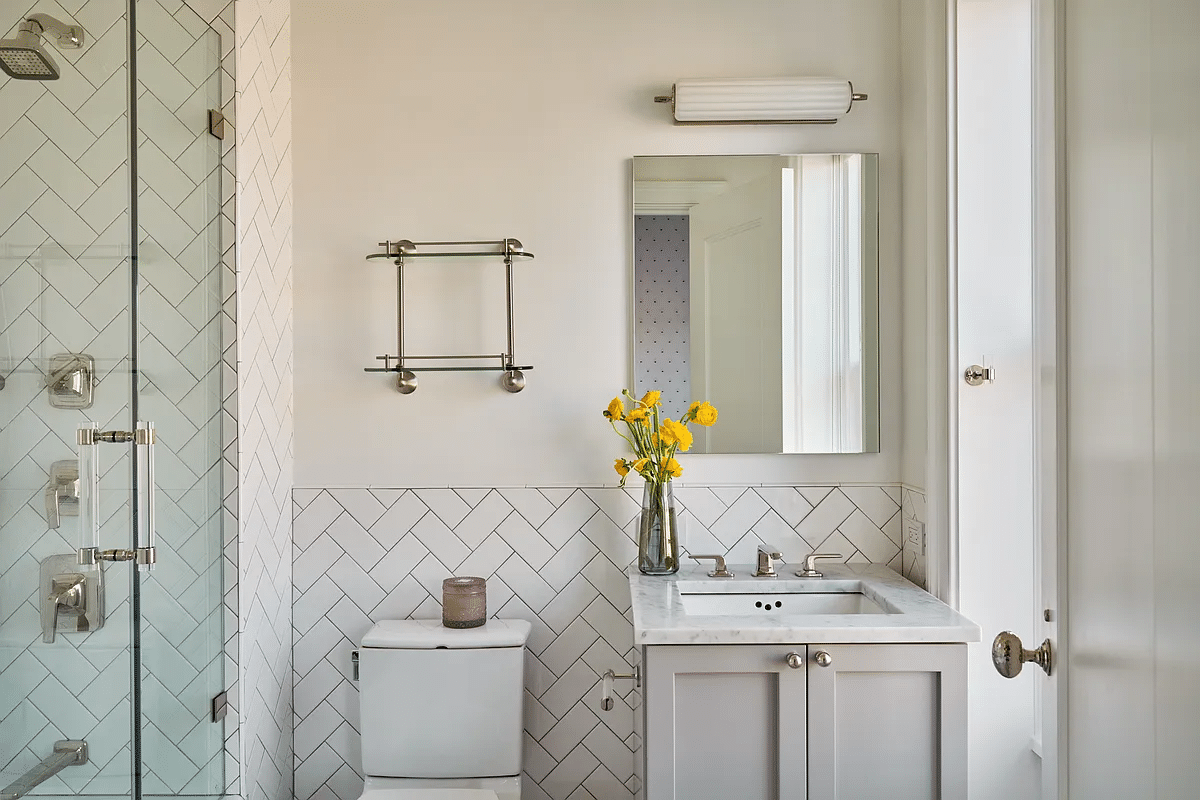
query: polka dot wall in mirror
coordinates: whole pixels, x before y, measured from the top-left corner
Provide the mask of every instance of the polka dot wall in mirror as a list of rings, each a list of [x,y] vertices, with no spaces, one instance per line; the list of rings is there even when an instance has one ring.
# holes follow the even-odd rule
[[[879,451],[878,155],[845,152],[839,154],[703,156],[639,156],[634,158],[634,268],[632,281],[635,328],[633,391],[662,390],[667,414],[678,417],[692,400],[707,400],[721,410],[721,425],[697,431],[694,453],[855,453]]]

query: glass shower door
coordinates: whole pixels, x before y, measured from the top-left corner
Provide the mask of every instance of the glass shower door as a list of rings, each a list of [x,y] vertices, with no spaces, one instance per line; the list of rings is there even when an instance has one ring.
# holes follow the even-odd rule
[[[222,274],[222,206],[232,195],[232,179],[225,180],[221,159],[224,142],[209,132],[209,110],[221,108],[221,37],[184,5],[137,0],[137,219],[138,225],[136,402],[138,418],[155,422],[157,563],[153,571],[138,574],[140,681],[140,719],[141,789],[145,796],[218,796],[226,789],[225,739],[235,720],[213,720],[214,697],[230,687],[225,682],[224,483],[232,464],[224,459],[224,437],[234,416],[223,408],[228,397],[223,357],[226,339],[232,343],[231,314],[224,313],[233,302],[232,272]]]
[[[17,784],[53,754],[58,741],[87,741],[87,763],[67,766],[32,789],[35,794],[128,796],[133,792],[131,570],[127,564],[80,569],[76,553],[80,544],[76,429],[92,419],[106,428],[127,427],[132,416],[130,161],[127,51],[129,40],[122,3],[97,3],[85,25],[84,47],[64,51],[42,43],[62,74],[55,81],[4,79],[0,86],[0,395],[0,785]],[[131,547],[130,454],[112,445],[104,457],[98,521],[107,547]],[[43,619],[57,576],[84,575],[86,612],[63,605]],[[0,26],[11,39],[26,16],[38,10],[23,2],[0,2]]]
[[[86,40],[78,51],[45,47],[62,75],[54,81],[0,79],[0,792],[37,796],[140,797],[144,795],[220,795],[231,777],[223,750],[230,723],[213,719],[213,697],[226,687],[223,533],[225,402],[222,353],[232,332],[222,308],[233,292],[222,290],[221,206],[232,186],[222,179],[221,142],[208,133],[208,108],[221,108],[220,37],[185,3],[141,0],[128,4],[97,0],[73,5]],[[77,446],[77,427],[93,423],[99,431],[133,432],[140,419],[155,421],[156,565],[144,572],[126,560],[81,567],[76,549],[94,542],[99,550],[133,550],[147,544],[145,455],[128,442]],[[86,742],[86,762],[66,765],[35,786],[28,784],[40,765],[53,763],[61,742]],[[62,8],[0,0],[0,25],[14,38],[23,19],[36,12],[63,14]],[[96,461],[97,481],[80,487],[79,450]],[[95,515],[88,516],[90,485],[95,489]]]

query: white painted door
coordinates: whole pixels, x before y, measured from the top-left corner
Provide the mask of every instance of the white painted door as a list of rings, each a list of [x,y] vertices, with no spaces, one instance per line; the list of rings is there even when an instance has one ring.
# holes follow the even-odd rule
[[[1034,281],[1043,262],[1039,245],[1043,234],[1053,237],[1053,218],[1035,214],[1035,191],[1044,184],[1035,181],[1035,124],[1043,119],[1035,111],[1035,18],[1039,0],[959,0],[957,7],[957,242],[957,447],[957,523],[959,608],[982,627],[983,641],[968,650],[969,731],[968,736],[969,794],[971,800],[1053,798],[1054,792],[1043,793],[1043,778],[1053,783],[1055,741],[1042,741],[1043,721],[1053,730],[1053,702],[1049,719],[1044,719],[1043,700],[1053,701],[1055,679],[1029,663],[1014,680],[1000,677],[990,660],[991,641],[1001,630],[1013,631],[1030,650],[1050,634],[1041,614],[1055,603],[1043,600],[1041,545],[1054,542],[1055,524],[1042,518],[1047,504],[1053,504],[1054,464],[1046,465],[1043,423],[1055,417],[1041,405],[1054,384],[1039,381],[1047,359],[1039,346],[1048,339],[1040,300],[1045,286]],[[995,369],[995,381],[971,388],[961,374],[972,363]]]
[[[721,411],[721,426],[696,429],[696,452],[749,453],[782,452],[782,396],[778,389],[782,384],[782,280],[784,171],[776,168],[763,177],[735,187],[690,209],[691,365],[693,395],[709,401]]]
[[[1200,795],[1200,599],[1197,491],[1200,486],[1200,314],[1200,272],[1197,268],[1200,233],[1200,4],[1192,0],[1068,0],[1064,5],[1069,304],[1069,599],[1067,685],[1071,757],[1065,769],[1072,798],[1184,800]]]

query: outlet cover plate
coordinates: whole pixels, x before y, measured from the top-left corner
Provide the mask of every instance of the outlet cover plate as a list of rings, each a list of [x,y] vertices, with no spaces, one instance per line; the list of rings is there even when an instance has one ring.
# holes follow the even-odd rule
[[[919,555],[924,555],[925,546],[924,523],[918,520],[912,519],[904,519],[905,543],[905,549],[911,549]]]

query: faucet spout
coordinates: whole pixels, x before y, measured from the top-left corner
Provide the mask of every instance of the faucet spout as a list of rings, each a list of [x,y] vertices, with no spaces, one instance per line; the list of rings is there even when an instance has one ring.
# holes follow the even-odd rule
[[[785,563],[781,552],[776,549],[760,543],[757,553],[757,567],[755,572],[751,574],[755,577],[768,577],[773,578],[778,576],[774,569],[774,561],[778,560]]]

